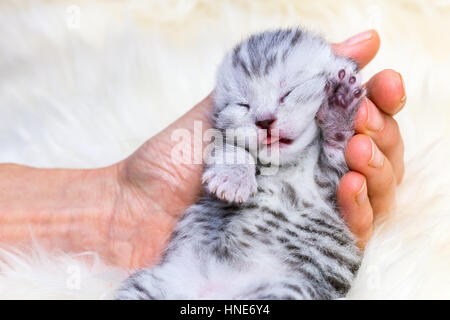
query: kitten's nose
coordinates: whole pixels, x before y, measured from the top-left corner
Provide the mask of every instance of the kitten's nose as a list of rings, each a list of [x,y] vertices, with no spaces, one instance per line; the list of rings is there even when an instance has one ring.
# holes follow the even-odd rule
[[[255,123],[259,128],[264,129],[269,129],[271,125],[275,122],[276,119],[272,118],[270,119],[268,119],[260,121],[256,121]]]

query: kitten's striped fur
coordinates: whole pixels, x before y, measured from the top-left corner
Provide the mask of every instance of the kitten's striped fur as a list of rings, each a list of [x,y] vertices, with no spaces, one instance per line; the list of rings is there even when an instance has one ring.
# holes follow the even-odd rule
[[[268,166],[277,170],[275,175],[263,175],[265,155],[261,150],[249,148],[248,141],[239,138],[215,149],[215,155],[244,155],[255,161],[247,164],[220,164],[214,161],[206,166],[204,176],[206,182],[205,195],[186,211],[177,226],[160,262],[152,268],[141,270],[127,280],[117,294],[118,299],[329,299],[341,297],[348,291],[359,266],[361,257],[352,235],[341,218],[336,206],[336,187],[341,176],[348,170],[344,158],[344,149],[347,141],[353,134],[352,120],[358,101],[363,94],[353,61],[334,56],[328,44],[318,37],[299,29],[290,29],[263,33],[251,37],[234,48],[226,57],[219,71],[214,98],[215,105],[214,118],[215,127],[223,131],[230,128],[252,130],[271,122],[286,142],[280,149],[280,160]],[[256,136],[258,147],[262,142]]]

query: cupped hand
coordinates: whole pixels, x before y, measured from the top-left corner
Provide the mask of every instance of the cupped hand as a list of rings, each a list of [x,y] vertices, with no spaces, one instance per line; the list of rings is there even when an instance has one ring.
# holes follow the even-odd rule
[[[367,90],[367,97],[361,103],[355,118],[355,128],[356,134],[348,143],[345,154],[346,160],[350,171],[341,179],[337,193],[340,210],[349,227],[357,238],[360,248],[364,248],[373,231],[373,222],[375,218],[389,212],[395,204],[395,194],[396,186],[401,182],[404,172],[404,146],[399,127],[393,116],[403,108],[406,102],[406,95],[402,76],[398,72],[388,69],[375,74],[365,85]],[[336,53],[353,58],[362,68],[372,59],[379,47],[379,39],[375,31],[369,31],[354,37],[361,40],[354,44],[355,38],[334,46]]]
[[[178,120],[149,140],[132,155],[114,166],[119,185],[113,212],[105,216],[108,228],[108,257],[111,263],[128,268],[137,268],[156,262],[162,251],[177,219],[184,209],[193,203],[201,188],[202,164],[185,164],[172,156],[173,147],[181,142],[171,138],[176,129],[187,130],[193,134],[194,130],[194,121],[201,121],[203,132],[211,126],[212,99],[208,96]],[[372,77],[367,83],[368,98],[363,100],[355,118],[355,127],[357,134],[350,140],[346,150],[346,160],[351,171],[343,177],[338,188],[338,201],[342,214],[362,249],[370,237],[374,217],[389,210],[393,205],[396,185],[400,182],[403,175],[403,145],[398,126],[392,116],[402,108],[405,102],[405,97],[403,83],[400,75],[393,70],[384,70]],[[379,47],[379,37],[375,31],[369,31],[351,38],[343,43],[332,45],[337,54],[354,59],[362,69],[375,55]]]

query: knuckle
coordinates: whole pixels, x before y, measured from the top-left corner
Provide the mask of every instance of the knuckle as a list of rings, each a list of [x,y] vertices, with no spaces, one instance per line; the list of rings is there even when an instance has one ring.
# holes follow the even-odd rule
[[[391,201],[392,197],[395,193],[395,189],[397,184],[396,176],[391,167],[390,166],[380,174],[382,176],[375,176],[368,178],[368,190],[370,201],[373,206],[378,208],[380,205],[383,207],[387,205]]]
[[[368,136],[364,134],[357,134],[350,139],[347,145],[345,152],[346,157],[349,161],[354,159],[355,157],[369,155],[371,154],[371,147],[372,149],[371,143]]]
[[[383,188],[387,191],[385,192],[391,192],[394,187],[395,189],[396,183],[396,178],[394,173],[392,169],[386,173],[385,179],[385,183],[388,188]]]
[[[371,211],[372,210],[365,210],[362,215],[360,213],[359,219],[355,221],[355,222],[352,228],[353,232],[354,233],[359,236],[361,236],[368,232],[371,228],[373,223],[373,215]]]
[[[380,143],[380,147],[388,152],[399,145],[401,139],[400,134],[400,129],[398,124],[396,120],[390,116],[387,116],[386,121],[386,126],[382,136],[378,141]]]

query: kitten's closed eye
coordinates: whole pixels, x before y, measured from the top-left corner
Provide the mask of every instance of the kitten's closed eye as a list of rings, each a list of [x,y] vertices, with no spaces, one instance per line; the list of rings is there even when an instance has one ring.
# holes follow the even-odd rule
[[[248,109],[250,109],[250,105],[246,103],[237,103],[237,105],[244,107]]]
[[[292,88],[291,90],[290,90],[282,96],[279,98],[279,102],[280,104],[284,103],[284,101],[289,95],[293,90]]]

